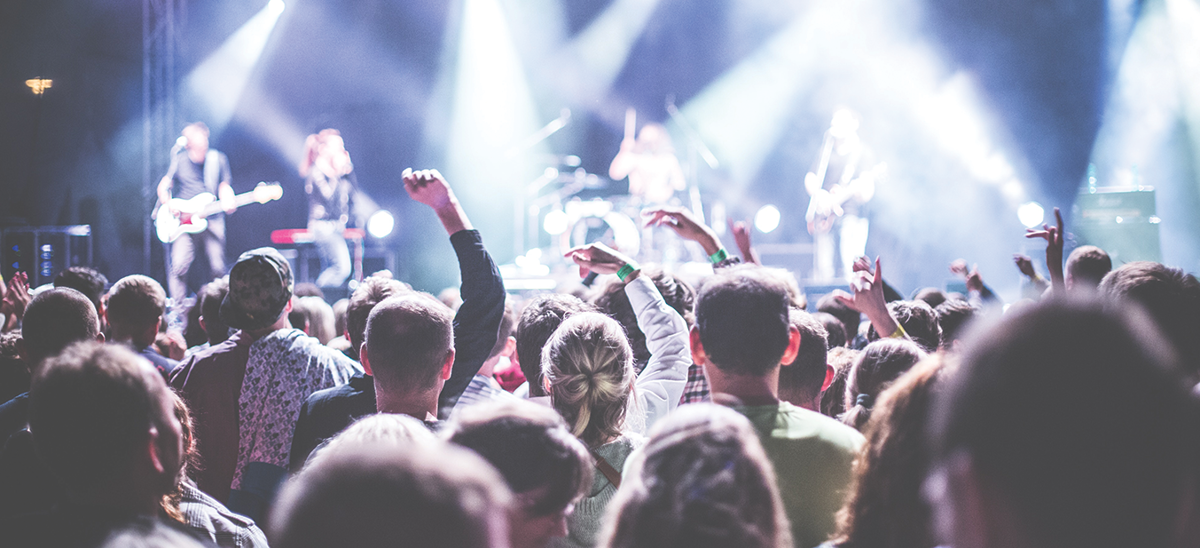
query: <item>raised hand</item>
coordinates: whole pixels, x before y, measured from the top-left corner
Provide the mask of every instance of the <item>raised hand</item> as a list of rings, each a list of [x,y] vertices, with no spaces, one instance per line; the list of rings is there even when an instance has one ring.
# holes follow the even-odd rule
[[[1051,227],[1044,224],[1042,230],[1027,229],[1026,238],[1038,238],[1047,240],[1046,261],[1054,291],[1065,291],[1065,281],[1063,269],[1064,230],[1063,221],[1060,210],[1056,207],[1054,211],[1056,219],[1056,227]]]
[[[744,260],[748,262],[760,265],[762,264],[757,253],[752,246],[750,230],[747,224],[742,221],[735,221],[731,218],[727,218],[728,227]]]
[[[1016,266],[1021,273],[1031,279],[1035,279],[1039,277],[1035,269],[1031,258],[1022,254],[1014,254],[1013,258]]]
[[[28,289],[28,274],[22,271],[17,271],[7,283],[6,292],[0,303],[0,313],[4,313],[6,317],[4,329],[6,330],[16,325],[17,321],[22,318],[27,305],[31,299]]]
[[[897,331],[898,325],[888,310],[884,293],[884,286],[880,259],[876,257],[873,274],[870,270],[869,264],[863,257],[862,262],[866,265],[866,269],[859,269],[857,260],[850,284],[851,293],[835,289],[834,295],[841,303],[850,308],[866,315],[882,338],[889,336]]]
[[[685,208],[676,206],[662,206],[643,210],[642,214],[644,226],[667,226],[677,233],[680,237],[697,242],[702,246],[706,254],[711,255],[718,252],[721,248],[721,244],[714,231],[693,215],[691,211]]]
[[[411,198],[432,208],[438,216],[449,234],[453,234],[461,230],[472,228],[453,191],[447,181],[436,169],[415,171],[408,167],[402,174],[402,179],[406,191]]]
[[[617,251],[601,243],[594,243],[573,248],[564,253],[564,257],[570,258],[579,265],[581,277],[586,277],[590,271],[600,274],[615,274],[627,265],[633,265],[633,261],[628,257]],[[640,273],[640,269],[635,269],[633,273],[625,277],[625,281],[630,281]]]
[[[978,270],[978,265],[973,265],[969,269],[965,260],[960,258],[952,262],[949,267],[950,271],[955,274],[964,278],[968,291],[982,292],[984,287],[981,275]]]

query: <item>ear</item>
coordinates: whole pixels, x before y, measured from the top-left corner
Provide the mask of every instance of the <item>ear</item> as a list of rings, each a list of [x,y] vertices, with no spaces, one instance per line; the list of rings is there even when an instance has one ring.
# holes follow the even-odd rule
[[[28,368],[32,369],[31,364],[28,364],[29,358],[27,348],[23,338],[16,338],[15,343],[18,356],[22,361],[26,363]],[[104,335],[100,334],[101,338]]]
[[[700,334],[697,327],[693,327],[689,334],[690,343],[693,362],[698,365],[704,366],[708,363],[707,356],[702,344]]]
[[[158,449],[157,441],[159,434],[156,427],[150,427],[149,434],[146,444],[146,454],[150,464],[155,471],[160,474],[167,470]]]
[[[835,369],[831,365],[826,364],[826,371],[824,380],[821,389],[822,393],[831,385],[836,375]]]
[[[799,336],[800,340],[799,344],[803,344],[803,334],[798,331],[795,327],[789,327],[789,346],[790,346],[793,333],[790,329],[796,329],[794,334]],[[782,367],[788,367],[795,364],[795,358],[791,358],[793,359],[789,361],[784,360],[781,364]],[[797,356],[798,352],[799,346],[797,346]]]
[[[516,342],[515,337],[509,336],[505,342],[505,344],[499,355],[505,357],[509,358],[511,361],[515,355],[515,348]]]
[[[288,299],[287,303],[285,306],[284,312],[286,313],[290,313],[293,309],[293,304],[294,296],[292,299]]]
[[[364,370],[364,373],[368,375],[373,375],[373,374],[368,358],[368,354],[365,342],[361,346],[359,350],[359,360]]]
[[[789,326],[789,331],[788,344],[780,361],[781,365],[788,365],[795,361],[795,359],[799,351],[801,340],[801,335],[798,329],[793,326]]]
[[[198,322],[201,329],[201,330],[206,331],[206,323],[205,319],[203,315],[202,315],[198,317]]]
[[[455,349],[452,348],[448,350],[442,369],[440,378],[443,380],[450,380],[452,373],[452,369],[455,357]]]

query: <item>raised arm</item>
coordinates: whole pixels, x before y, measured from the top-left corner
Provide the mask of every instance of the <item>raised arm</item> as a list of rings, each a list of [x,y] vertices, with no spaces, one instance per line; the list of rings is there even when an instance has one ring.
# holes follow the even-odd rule
[[[463,302],[455,316],[453,326],[455,349],[455,358],[450,379],[446,381],[439,399],[439,409],[450,409],[486,360],[495,342],[504,311],[505,289],[497,267],[484,246],[479,232],[474,229],[448,183],[436,170],[413,171],[407,168],[403,174],[405,189],[412,198],[431,207],[448,233],[459,263],[462,284],[460,290]]]
[[[1056,207],[1054,211],[1056,219],[1056,227],[1043,225],[1043,230],[1038,231],[1031,229],[1027,229],[1026,238],[1040,238],[1047,240],[1046,261],[1051,278],[1052,292],[1061,293],[1065,291],[1065,279],[1063,271],[1064,225],[1060,210]]]
[[[835,297],[846,306],[867,316],[872,325],[881,337],[907,337],[904,331],[891,315],[888,309],[884,294],[884,287],[880,261],[877,257],[874,272],[866,271],[855,271],[850,285],[852,293],[836,290],[834,292]]]

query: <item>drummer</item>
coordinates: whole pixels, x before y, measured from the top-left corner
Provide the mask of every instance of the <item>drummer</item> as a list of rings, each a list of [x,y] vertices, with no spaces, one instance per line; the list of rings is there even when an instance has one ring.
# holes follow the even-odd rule
[[[670,204],[675,192],[687,188],[680,162],[675,155],[671,139],[665,127],[658,123],[645,124],[635,139],[632,109],[627,112],[625,137],[620,144],[620,149],[610,166],[609,175],[614,181],[629,177],[629,194],[644,206]]]

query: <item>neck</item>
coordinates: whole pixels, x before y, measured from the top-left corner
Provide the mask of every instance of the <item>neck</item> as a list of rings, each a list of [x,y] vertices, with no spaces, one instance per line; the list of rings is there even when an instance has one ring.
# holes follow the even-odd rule
[[[494,374],[494,369],[500,358],[500,354],[487,359],[476,374],[488,377],[492,377]]]
[[[806,394],[802,394],[794,390],[787,390],[780,388],[778,396],[780,400],[788,402],[799,407],[813,411],[819,411],[820,395],[819,390],[815,396],[810,397]]]
[[[292,327],[288,319],[286,311],[274,324],[263,329],[252,331],[247,331],[247,334],[254,338],[259,338],[275,331],[283,329],[287,329]]]
[[[724,373],[719,368],[710,363],[704,365],[704,370],[711,387],[712,392],[732,396],[740,400],[742,404],[748,406],[767,405],[779,402],[778,391],[778,380],[779,368],[775,367],[762,376],[731,374]]]
[[[376,395],[376,410],[381,413],[402,414],[410,416],[423,421],[436,419],[438,415],[438,397],[441,389],[416,392],[397,393],[380,384],[378,377],[375,377]]]
[[[139,349],[147,347],[153,344],[157,330],[152,331],[147,329],[131,329],[124,326],[110,325],[112,335],[114,342],[123,342],[128,343]]]

